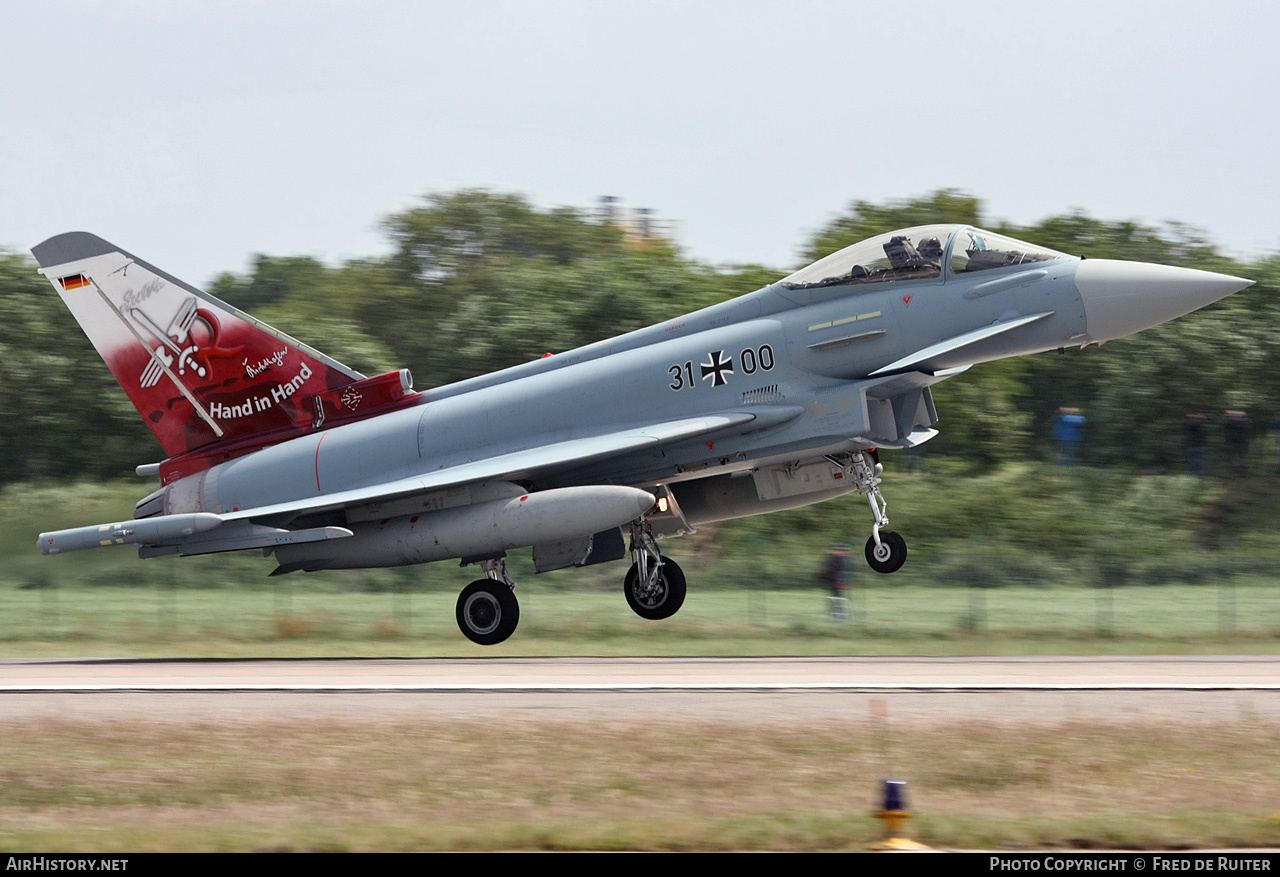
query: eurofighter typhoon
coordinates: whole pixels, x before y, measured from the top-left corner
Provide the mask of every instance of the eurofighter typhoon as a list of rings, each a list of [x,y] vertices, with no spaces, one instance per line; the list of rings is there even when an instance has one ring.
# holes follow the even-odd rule
[[[520,609],[505,564],[506,551],[531,546],[537,572],[633,558],[624,580],[625,598],[639,616],[659,620],[675,614],[686,596],[685,575],[658,543],[702,524],[802,506],[857,491],[868,499],[872,523],[864,554],[874,570],[891,574],[906,560],[906,542],[889,525],[877,450],[911,448],[937,435],[931,386],[984,361],[1105,342],[1178,317],[1248,287],[1248,280],[1204,271],[1136,262],[1082,259],[964,225],[932,225],[896,231],[856,243],[750,294],[612,339],[424,392],[415,392],[407,369],[369,378],[93,235],[79,231],[53,237],[32,249],[41,268],[154,433],[167,459],[137,467],[138,475],[159,477],[161,487],[136,503],[135,520],[43,533],[38,544],[45,555],[118,544],[137,546],[141,558],[258,549],[279,563],[274,572],[396,566],[450,559],[478,565],[485,576],[463,588],[455,612],[462,633],[478,644],[501,643],[516,630]]]

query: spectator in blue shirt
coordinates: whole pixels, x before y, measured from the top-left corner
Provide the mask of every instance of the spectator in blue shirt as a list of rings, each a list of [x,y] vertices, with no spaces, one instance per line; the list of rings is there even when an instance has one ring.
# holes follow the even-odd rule
[[[1086,417],[1080,413],[1079,409],[1071,407],[1060,407],[1053,420],[1053,438],[1060,462],[1063,466],[1075,466],[1079,459],[1079,446],[1083,439]]]

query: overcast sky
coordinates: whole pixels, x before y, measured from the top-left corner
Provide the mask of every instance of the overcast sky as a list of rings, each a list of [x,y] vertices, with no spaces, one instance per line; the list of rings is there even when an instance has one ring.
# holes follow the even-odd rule
[[[606,193],[678,221],[678,240],[693,257],[716,263],[757,262],[788,269],[809,235],[856,199],[884,202],[953,187],[982,198],[991,217],[1026,223],[1078,207],[1099,218],[1185,222],[1202,228],[1229,253],[1248,256],[1280,249],[1276,139],[1280,108],[1280,7],[1268,2],[887,2],[590,2],[586,0],[403,2],[179,2],[18,0],[1,5],[0,79],[6,90],[0,133],[0,246],[19,251],[63,230],[89,230],[200,286],[222,271],[245,271],[253,254],[313,255],[333,262],[387,252],[379,218],[414,205],[424,193],[474,187],[523,193],[541,208],[564,204],[589,208]]]

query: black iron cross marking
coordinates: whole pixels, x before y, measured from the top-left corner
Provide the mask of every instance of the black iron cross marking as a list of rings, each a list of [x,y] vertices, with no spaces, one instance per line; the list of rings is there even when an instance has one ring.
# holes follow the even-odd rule
[[[705,381],[708,376],[712,376],[713,386],[719,386],[727,384],[726,374],[734,374],[732,366],[732,357],[725,357],[723,350],[708,354],[708,362],[700,364],[701,370],[701,377]]]

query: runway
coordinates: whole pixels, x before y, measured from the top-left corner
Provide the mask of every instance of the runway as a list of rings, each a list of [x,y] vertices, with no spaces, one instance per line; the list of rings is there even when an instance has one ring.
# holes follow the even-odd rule
[[[188,721],[322,716],[370,719],[412,716],[457,719],[497,716],[603,720],[638,716],[744,722],[824,720],[889,715],[900,721],[945,722],[965,718],[1020,721],[1057,720],[1217,722],[1233,716],[1280,717],[1280,657],[1272,656],[820,658],[582,658],[170,660],[0,660],[0,718],[142,716]]]
[[[448,691],[835,690],[869,692],[910,692],[1032,690],[1237,690],[1280,691],[1280,656],[1117,657],[801,658],[591,658],[191,660],[104,659],[0,660],[0,692],[215,691]]]

